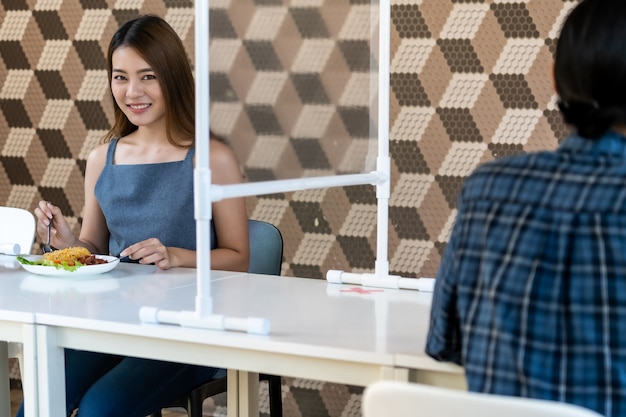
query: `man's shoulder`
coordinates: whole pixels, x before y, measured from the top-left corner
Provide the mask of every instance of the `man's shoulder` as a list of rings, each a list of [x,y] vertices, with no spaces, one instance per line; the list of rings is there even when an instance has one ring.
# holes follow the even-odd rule
[[[481,201],[485,203],[489,201],[502,201],[524,203],[536,202],[541,197],[537,194],[547,187],[554,177],[553,172],[559,168],[558,156],[555,152],[543,151],[505,157],[485,163],[475,169],[465,180],[459,197],[464,201]]]

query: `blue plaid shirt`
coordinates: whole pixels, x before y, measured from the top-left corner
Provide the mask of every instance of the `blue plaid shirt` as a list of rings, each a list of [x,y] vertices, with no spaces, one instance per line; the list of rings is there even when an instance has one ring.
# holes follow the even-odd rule
[[[609,133],[597,141],[589,141],[575,135],[569,137],[555,152],[540,152],[505,158],[481,166],[468,178],[460,194],[456,221],[437,275],[426,353],[438,360],[456,362],[465,368],[468,387],[471,391],[547,399],[577,404],[610,416],[626,416],[626,138],[615,133]]]

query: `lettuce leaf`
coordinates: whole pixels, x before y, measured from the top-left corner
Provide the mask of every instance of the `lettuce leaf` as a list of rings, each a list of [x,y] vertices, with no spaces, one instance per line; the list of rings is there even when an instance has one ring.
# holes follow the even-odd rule
[[[22,264],[31,265],[42,265],[43,260],[37,261],[31,261],[21,256],[17,256],[17,260]]]
[[[49,260],[43,260],[31,261],[21,256],[18,256],[17,259],[21,264],[29,265],[42,266],[47,266],[54,267],[58,269],[62,269],[68,271],[74,271],[78,268],[84,266],[83,264],[77,261],[74,265],[69,265],[65,262],[59,264]]]

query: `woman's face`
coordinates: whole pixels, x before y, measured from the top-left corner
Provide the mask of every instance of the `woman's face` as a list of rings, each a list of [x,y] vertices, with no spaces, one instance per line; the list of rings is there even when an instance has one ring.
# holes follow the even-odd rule
[[[131,123],[139,127],[145,126],[154,127],[159,124],[165,124],[165,104],[160,85],[155,73],[148,63],[132,47],[122,46],[115,50],[112,55],[112,69],[111,90],[117,104],[127,117]]]

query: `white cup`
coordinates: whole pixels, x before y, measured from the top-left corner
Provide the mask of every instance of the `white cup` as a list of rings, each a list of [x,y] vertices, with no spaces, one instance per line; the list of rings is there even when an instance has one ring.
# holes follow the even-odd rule
[[[19,255],[20,253],[21,248],[19,244],[9,243],[0,243],[0,253],[11,255]]]

